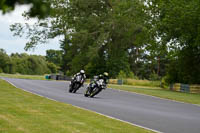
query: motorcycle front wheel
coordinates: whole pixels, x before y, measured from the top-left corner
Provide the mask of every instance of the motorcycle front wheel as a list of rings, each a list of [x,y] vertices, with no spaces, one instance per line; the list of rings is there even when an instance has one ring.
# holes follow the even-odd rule
[[[101,90],[102,89],[97,88],[95,89],[94,90],[90,95],[91,98],[98,94]]]
[[[91,94],[89,94],[89,89],[90,89],[88,86],[85,92],[84,96],[87,97]]]
[[[72,93],[73,89],[71,83],[69,86],[69,92]]]

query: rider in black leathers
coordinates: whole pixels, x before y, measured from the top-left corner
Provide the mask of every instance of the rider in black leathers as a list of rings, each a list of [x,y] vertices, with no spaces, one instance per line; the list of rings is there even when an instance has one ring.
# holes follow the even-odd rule
[[[71,83],[71,87],[73,88],[75,84],[74,84],[76,80],[76,79],[77,76],[81,76],[81,87],[84,83],[86,78],[85,72],[86,71],[82,70],[81,71],[73,76]]]

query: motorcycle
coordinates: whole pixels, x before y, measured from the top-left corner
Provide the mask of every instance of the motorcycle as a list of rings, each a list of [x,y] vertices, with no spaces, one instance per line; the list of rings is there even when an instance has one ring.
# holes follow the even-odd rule
[[[99,79],[101,80],[96,81],[96,85],[94,82],[89,84],[87,88],[86,87],[86,91],[84,95],[86,97],[93,97],[99,93],[104,89],[106,89],[106,84],[105,84],[103,79]]]
[[[82,83],[82,79],[80,75],[78,76],[73,80],[71,82],[69,86],[69,92],[72,93],[76,93],[77,90],[81,87]]]

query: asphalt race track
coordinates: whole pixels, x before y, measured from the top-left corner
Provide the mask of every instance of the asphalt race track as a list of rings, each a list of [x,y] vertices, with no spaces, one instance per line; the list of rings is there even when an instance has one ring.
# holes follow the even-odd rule
[[[94,111],[103,114],[135,124],[148,128],[161,132],[168,133],[200,133],[200,106],[195,105],[176,102],[143,95],[110,89],[103,90],[101,93],[94,98],[90,98],[84,97],[83,93],[84,93],[86,85],[78,90],[76,94],[69,93],[68,90],[69,82],[57,81],[28,80],[20,79],[2,78],[14,84],[17,87],[27,91],[47,97],[52,99],[70,104]]]

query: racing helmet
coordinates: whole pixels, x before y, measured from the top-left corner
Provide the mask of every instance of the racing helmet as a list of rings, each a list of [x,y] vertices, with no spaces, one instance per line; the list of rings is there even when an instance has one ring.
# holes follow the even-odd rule
[[[106,72],[105,72],[102,74],[106,77],[108,77],[110,75]]]
[[[84,70],[80,70],[80,74],[85,74],[85,71]]]

